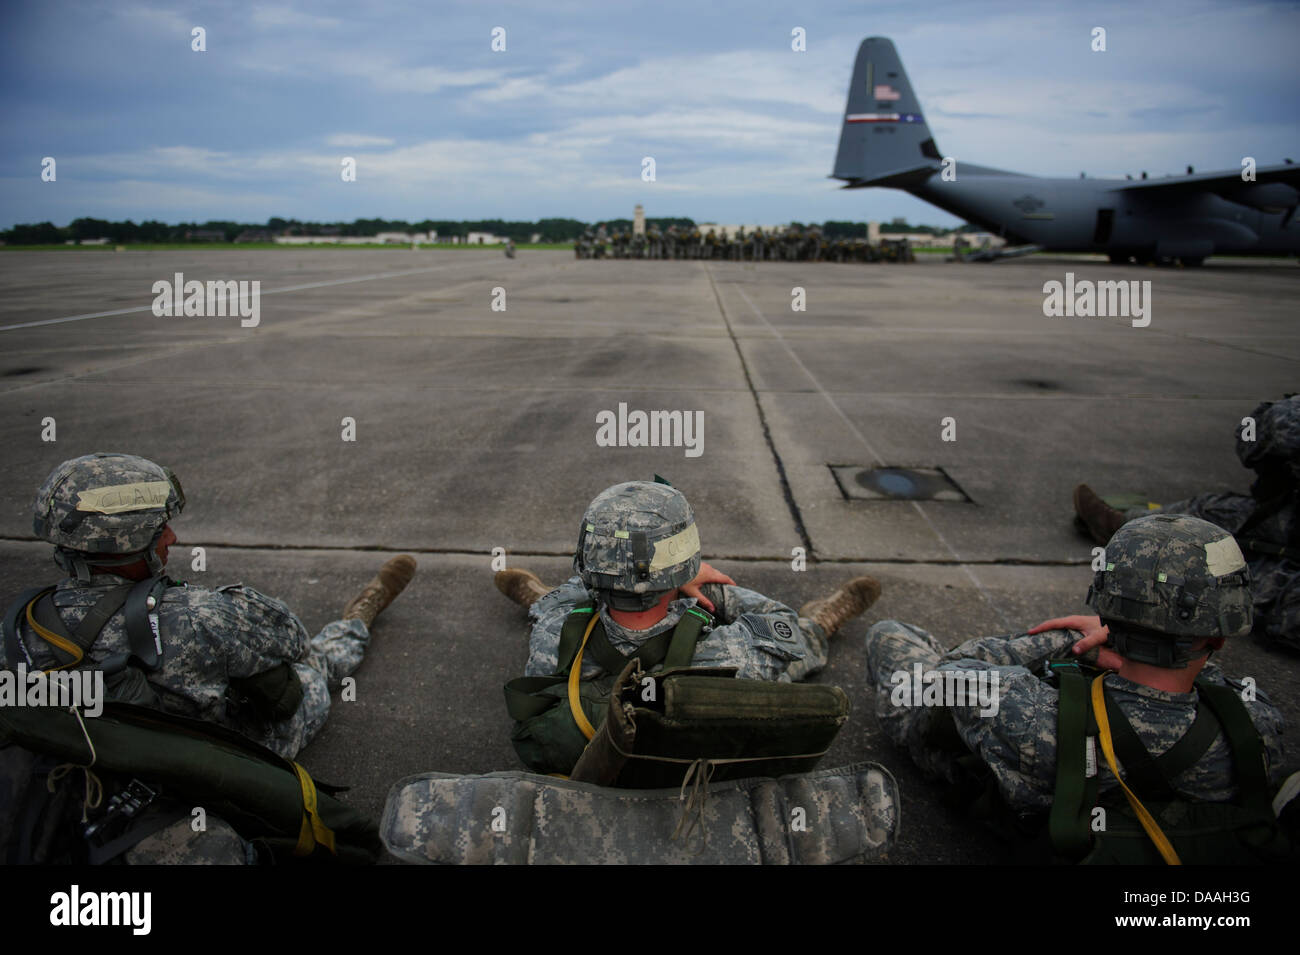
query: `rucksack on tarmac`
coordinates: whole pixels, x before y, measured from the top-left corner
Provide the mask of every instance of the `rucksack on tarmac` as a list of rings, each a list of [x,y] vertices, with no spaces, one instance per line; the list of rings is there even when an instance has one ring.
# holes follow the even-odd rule
[[[1264,745],[1242,701],[1231,688],[1197,680],[1198,709],[1194,724],[1175,745],[1158,757],[1151,756],[1117,704],[1106,697],[1103,672],[1093,673],[1072,662],[1052,665],[1059,681],[1056,788],[1046,830],[1057,859],[1085,864],[1184,865],[1246,865],[1294,862],[1296,857],[1294,805],[1281,819],[1268,781]],[[1196,763],[1214,742],[1221,727],[1230,744],[1238,796],[1230,803],[1190,799],[1174,791],[1170,781]],[[1098,799],[1099,765],[1103,757],[1121,786]],[[1115,760],[1125,767],[1121,777]]]
[[[898,786],[889,770],[879,764],[866,762],[798,775],[737,780],[715,786],[699,809],[699,827],[679,835],[684,816],[679,789],[618,789],[515,771],[472,776],[431,773],[403,778],[390,789],[379,831],[388,851],[402,861],[419,864],[794,864],[885,863],[899,831]]]
[[[315,783],[301,766],[223,727],[125,703],[107,702],[98,717],[83,717],[78,710],[49,707],[0,707],[0,756],[36,755],[25,762],[38,776],[0,781],[14,802],[5,808],[9,831],[0,842],[0,853],[8,863],[111,862],[151,833],[104,817],[119,807],[157,795],[167,810],[161,821],[188,820],[194,806],[226,822],[259,850],[259,856],[279,862],[340,862],[361,864],[375,862],[382,852],[374,822],[334,797],[338,789]],[[102,786],[98,809],[83,805],[81,793]],[[25,765],[21,758],[3,760],[8,765]],[[104,835],[86,838],[89,826]],[[58,780],[49,793],[45,778]]]

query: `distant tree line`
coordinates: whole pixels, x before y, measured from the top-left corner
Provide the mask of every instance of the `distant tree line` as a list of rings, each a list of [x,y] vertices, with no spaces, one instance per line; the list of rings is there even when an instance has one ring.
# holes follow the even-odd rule
[[[184,222],[171,225],[156,220],[115,222],[92,218],[80,218],[61,228],[50,223],[20,224],[0,232],[0,240],[9,245],[60,244],[105,238],[116,244],[192,242],[233,242],[237,239],[267,239],[277,235],[372,236],[382,232],[436,232],[439,241],[465,237],[471,232],[486,232],[511,238],[518,243],[527,243],[537,234],[542,242],[556,243],[573,241],[586,230],[603,223],[608,231],[631,231],[632,219],[608,219],[590,223],[568,218],[547,218],[534,221],[480,220],[424,220],[412,223],[404,220],[358,219],[351,223],[324,223],[272,217],[263,225],[213,219],[204,223]],[[867,226],[865,222],[827,221],[820,226],[826,238],[866,238]],[[941,234],[950,230],[929,226],[911,226],[897,218],[883,227],[884,231]],[[646,218],[646,226],[692,228],[697,223],[689,218]]]

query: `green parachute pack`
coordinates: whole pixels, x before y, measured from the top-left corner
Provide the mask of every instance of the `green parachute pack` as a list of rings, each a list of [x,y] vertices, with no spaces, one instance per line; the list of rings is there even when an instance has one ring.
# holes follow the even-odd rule
[[[560,668],[554,676],[515,679],[505,686],[507,709],[517,722],[511,740],[522,761],[536,773],[568,776],[613,787],[650,788],[679,785],[694,766],[716,780],[804,772],[813,769],[849,716],[848,696],[835,686],[735,679],[732,668],[689,668],[698,638],[712,617],[695,607],[687,611],[674,630],[663,633],[627,658],[607,642],[594,602],[577,606],[563,625],[559,650]],[[596,680],[580,680],[582,654],[590,653],[611,676]]]
[[[65,792],[82,785],[80,772],[47,771],[55,763],[84,772],[87,787],[94,777],[105,793],[139,792],[141,782],[169,806],[173,821],[189,817],[192,806],[226,822],[263,854],[279,862],[313,862],[374,863],[383,853],[374,822],[332,795],[342,790],[316,783],[301,766],[223,727],[125,703],[106,702],[99,717],[82,717],[77,710],[48,707],[0,707],[0,756],[12,747],[34,754],[46,765],[48,778],[62,778],[55,790]],[[10,862],[111,862],[149,833],[128,832],[106,843],[86,842],[87,827],[99,822],[115,803],[106,797],[85,821],[65,811],[71,800],[47,792],[42,778],[0,781],[0,788],[10,789],[9,831],[0,842],[0,855]]]

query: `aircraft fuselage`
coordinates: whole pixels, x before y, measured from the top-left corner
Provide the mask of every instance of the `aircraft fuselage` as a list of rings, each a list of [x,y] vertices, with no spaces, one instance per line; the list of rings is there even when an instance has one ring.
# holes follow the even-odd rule
[[[958,162],[954,181],[944,181],[938,170],[923,181],[906,187],[907,192],[1004,237],[1013,244],[1035,244],[1052,251],[1073,251],[1160,257],[1201,257],[1214,253],[1288,254],[1300,252],[1300,225],[1284,211],[1269,211],[1229,200],[1209,191],[1193,191],[1176,198],[1153,196],[1123,189],[1130,181],[1041,178],[979,168],[964,168]],[[1267,198],[1261,187],[1256,193]]]

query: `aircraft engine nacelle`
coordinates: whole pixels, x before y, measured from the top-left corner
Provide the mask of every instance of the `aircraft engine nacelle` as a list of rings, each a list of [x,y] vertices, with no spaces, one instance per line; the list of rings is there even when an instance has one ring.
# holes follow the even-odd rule
[[[1161,258],[1200,258],[1219,252],[1245,251],[1255,247],[1259,239],[1258,234],[1246,225],[1225,219],[1169,219],[1125,217],[1118,222],[1109,244],[1111,251],[1143,251]]]

